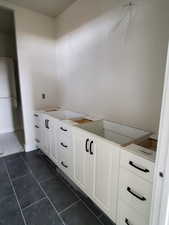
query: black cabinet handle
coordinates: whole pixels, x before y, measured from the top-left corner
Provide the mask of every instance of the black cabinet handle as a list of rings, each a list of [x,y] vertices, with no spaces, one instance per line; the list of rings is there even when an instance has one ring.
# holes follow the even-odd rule
[[[64,127],[60,127],[61,130],[67,132],[69,130],[62,128]]]
[[[39,115],[38,114],[34,114],[35,117],[39,117]]]
[[[46,120],[46,128],[49,129],[50,129],[49,126],[49,120]]]
[[[92,146],[94,142],[92,140],[90,143],[90,154],[93,155],[94,154],[92,150]]]
[[[34,140],[38,143],[40,143],[40,140],[36,139]]]
[[[39,126],[35,125],[35,128],[39,128]]]
[[[89,139],[86,139],[85,148],[86,152],[89,152],[88,147],[88,145]]]
[[[47,128],[47,126],[46,121],[48,120],[43,121],[45,122],[45,128]]]
[[[126,218],[125,219],[125,223],[128,225],[132,225],[128,222],[130,221]]]
[[[141,171],[146,173],[151,172],[147,169],[144,169],[139,167],[136,165],[131,161],[129,161],[129,165],[130,165],[135,168]]]
[[[62,142],[59,144],[65,148],[69,147]]]
[[[61,163],[61,164],[63,167],[68,168],[68,166],[64,164],[63,160]]]
[[[135,197],[142,201],[145,201],[146,199],[146,198],[137,194],[132,191],[130,187],[127,187],[127,191]]]

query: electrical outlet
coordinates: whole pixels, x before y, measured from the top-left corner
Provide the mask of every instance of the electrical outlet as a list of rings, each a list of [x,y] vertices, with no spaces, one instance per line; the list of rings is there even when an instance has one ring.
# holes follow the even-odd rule
[[[44,93],[42,93],[42,99],[46,99],[46,94]]]

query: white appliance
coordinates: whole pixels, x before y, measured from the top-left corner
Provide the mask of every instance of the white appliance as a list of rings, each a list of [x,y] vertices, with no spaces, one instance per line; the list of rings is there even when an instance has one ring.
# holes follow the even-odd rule
[[[15,129],[15,124],[14,111],[16,110],[17,104],[16,86],[15,81],[14,63],[12,59],[13,58],[1,57],[0,58],[0,133],[4,133],[13,132]]]

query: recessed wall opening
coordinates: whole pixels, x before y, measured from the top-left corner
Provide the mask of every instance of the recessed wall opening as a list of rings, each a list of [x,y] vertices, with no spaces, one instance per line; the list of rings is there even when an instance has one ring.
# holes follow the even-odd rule
[[[0,156],[10,155],[11,154],[25,150],[24,149],[24,134],[22,114],[22,109],[20,89],[18,64],[16,44],[14,15],[13,11],[2,7],[0,7]]]

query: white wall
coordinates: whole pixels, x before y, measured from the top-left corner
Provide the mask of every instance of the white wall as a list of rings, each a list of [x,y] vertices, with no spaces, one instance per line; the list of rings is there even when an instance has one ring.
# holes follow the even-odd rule
[[[57,103],[72,110],[79,111],[98,116],[132,126],[157,132],[159,123],[164,74],[166,61],[167,46],[169,31],[168,23],[169,21],[169,0],[161,0],[133,1],[135,5],[132,10],[128,10],[124,5],[129,2],[125,0],[78,0],[69,8],[56,19],[56,35],[57,39],[56,44],[57,86]]]
[[[14,10],[15,14],[16,27],[17,45],[19,64],[19,75],[21,87],[21,95],[23,107],[23,118],[25,131],[26,151],[33,150],[35,146],[34,140],[33,125],[33,111],[38,108],[56,105],[54,104],[55,94],[55,84],[53,78],[55,75],[56,66],[55,68],[55,48],[54,44],[53,19],[35,12],[25,9],[16,6],[12,4],[8,4],[6,1],[0,0],[0,6],[4,6]],[[42,101],[41,97],[41,93],[44,92],[47,94],[47,99]]]

